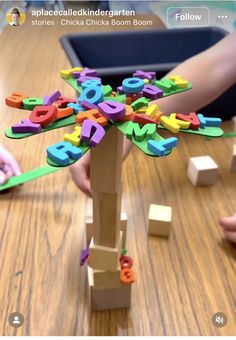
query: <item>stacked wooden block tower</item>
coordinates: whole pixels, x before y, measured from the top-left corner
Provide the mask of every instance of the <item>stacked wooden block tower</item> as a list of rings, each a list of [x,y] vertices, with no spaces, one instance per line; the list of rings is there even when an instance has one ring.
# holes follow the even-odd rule
[[[131,282],[121,282],[121,268],[120,261],[122,248],[125,248],[126,239],[126,225],[125,221],[121,221],[121,207],[122,185],[121,181],[123,136],[115,127],[112,127],[97,147],[91,150],[91,185],[93,192],[93,236],[90,244],[88,274],[91,310],[98,310],[130,307],[131,286]],[[126,273],[128,280],[130,276]]]

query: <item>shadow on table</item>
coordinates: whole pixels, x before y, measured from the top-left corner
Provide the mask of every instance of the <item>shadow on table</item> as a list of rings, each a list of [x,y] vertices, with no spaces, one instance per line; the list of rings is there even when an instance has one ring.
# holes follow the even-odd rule
[[[218,242],[219,247],[225,252],[228,257],[234,259],[232,260],[236,260],[236,244],[234,244],[226,239],[224,238]]]

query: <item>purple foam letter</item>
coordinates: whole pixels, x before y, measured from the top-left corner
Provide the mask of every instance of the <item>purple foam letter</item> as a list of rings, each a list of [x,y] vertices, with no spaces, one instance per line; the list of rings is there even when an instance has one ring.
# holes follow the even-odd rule
[[[155,86],[150,84],[147,85],[146,84],[143,90],[143,96],[144,96],[153,100],[156,99],[163,97],[163,91]]]
[[[80,137],[81,141],[86,143],[90,142],[88,143],[93,147],[100,143],[105,134],[105,131],[103,127],[96,122],[88,119],[87,119],[83,121]]]
[[[25,118],[26,119],[22,119],[20,124],[14,124],[11,128],[13,133],[35,133],[33,134],[39,133],[41,132],[41,128],[40,124],[36,124],[31,122],[30,120]]]
[[[45,106],[51,105],[57,100],[59,99],[61,95],[60,91],[56,91],[51,94],[52,95],[46,96],[44,98],[44,104],[42,105],[47,105]]]
[[[120,119],[124,116],[126,111],[125,106],[125,104],[113,101],[109,100],[111,101],[105,101],[101,103],[98,104],[99,110],[103,115],[109,119],[114,120]]]

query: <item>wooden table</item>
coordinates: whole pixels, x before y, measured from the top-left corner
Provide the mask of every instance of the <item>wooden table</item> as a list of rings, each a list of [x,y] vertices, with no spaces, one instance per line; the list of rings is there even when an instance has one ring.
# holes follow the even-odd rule
[[[170,156],[158,159],[146,157],[134,148],[123,167],[124,207],[128,214],[128,251],[134,261],[137,280],[133,287],[131,309],[90,313],[88,306],[87,276],[86,267],[79,267],[79,255],[84,246],[85,236],[84,224],[88,199],[78,191],[70,179],[69,171],[65,169],[54,174],[37,180],[0,196],[0,335],[197,335],[234,335],[236,331],[235,303],[236,271],[236,252],[234,247],[224,239],[218,224],[219,216],[232,214],[236,206],[236,173],[229,173],[229,163],[234,139],[223,139],[207,142],[204,138],[181,134],[179,147]],[[0,36],[1,53],[0,58],[1,90],[0,117],[1,131],[27,115],[27,112],[4,106],[4,98],[13,91],[20,90],[32,96],[42,96],[58,88],[67,96],[74,96],[74,91],[59,78],[58,71],[70,66],[57,38],[75,28],[31,27],[29,18],[27,23],[16,31],[8,26]],[[65,131],[71,131],[69,127],[30,138],[17,141],[8,139],[1,133],[0,139],[17,157],[25,171],[45,164],[46,147],[61,140]],[[220,166],[219,180],[215,186],[195,189],[187,179],[186,170],[189,156],[211,155]],[[147,236],[147,222],[148,208],[151,203],[173,206],[173,227],[169,239]],[[16,330],[9,326],[8,317],[14,311],[21,312],[25,318],[24,326]],[[212,315],[220,310],[228,315],[228,324],[222,329],[215,328],[211,321]],[[233,129],[232,123],[227,123],[223,126],[227,132]]]

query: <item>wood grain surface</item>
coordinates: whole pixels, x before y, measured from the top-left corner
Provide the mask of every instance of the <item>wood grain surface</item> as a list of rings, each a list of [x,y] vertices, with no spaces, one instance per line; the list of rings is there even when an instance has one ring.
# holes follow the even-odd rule
[[[234,138],[207,141],[202,137],[181,134],[179,147],[170,156],[160,159],[145,157],[138,149],[133,149],[123,166],[123,204],[128,215],[128,251],[134,262],[137,281],[132,288],[132,307],[128,310],[121,310],[90,313],[88,306],[87,269],[79,266],[79,255],[85,244],[85,221],[88,199],[75,188],[66,169],[24,185],[0,196],[0,335],[236,335],[235,307],[236,303],[236,252],[234,247],[224,239],[218,224],[219,216],[233,213],[236,206],[236,173],[229,173],[230,157]],[[0,56],[1,97],[0,108],[1,141],[15,154],[25,171],[45,164],[46,147],[62,139],[63,134],[72,128],[65,128],[18,141],[5,138],[3,132],[8,126],[26,116],[26,112],[4,106],[4,97],[17,90],[39,97],[59,89],[67,96],[74,96],[74,91],[59,78],[59,70],[70,66],[58,40],[60,36],[76,29],[69,27],[32,27],[28,18],[27,23],[16,30],[8,26],[0,36],[1,51]],[[203,188],[193,188],[186,175],[187,164],[190,156],[211,155],[219,166],[219,180],[215,186]],[[169,239],[147,236],[147,224],[148,208],[151,203],[173,206],[173,226]],[[211,319],[213,314],[220,310],[228,315],[228,324],[222,329],[214,328]],[[14,329],[8,323],[9,314],[16,311],[22,313],[26,319],[22,328]],[[233,129],[233,123],[227,123],[223,126],[227,132]]]

